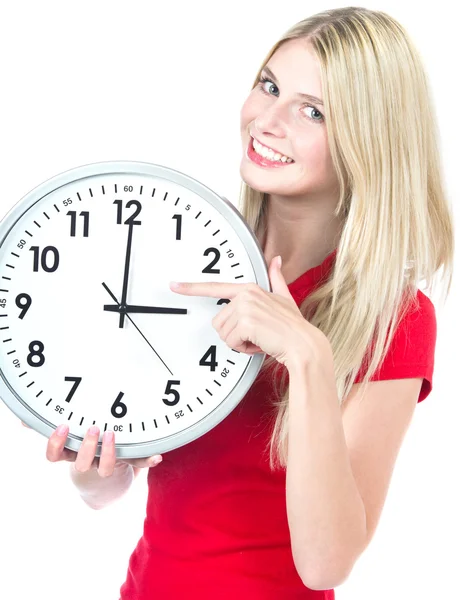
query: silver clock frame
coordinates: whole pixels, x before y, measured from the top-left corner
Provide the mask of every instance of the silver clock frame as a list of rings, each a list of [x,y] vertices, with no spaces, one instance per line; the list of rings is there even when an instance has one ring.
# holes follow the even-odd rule
[[[63,172],[47,180],[33,189],[18,201],[4,217],[0,223],[0,248],[2,247],[10,232],[19,219],[35,204],[52,192],[75,181],[99,175],[122,174],[149,175],[180,185],[195,193],[205,200],[227,220],[242,242],[253,267],[256,283],[266,291],[271,291],[265,259],[258,241],[255,235],[234,205],[197,180],[177,170],[152,163],[137,161],[105,161],[83,165]],[[193,441],[211,430],[227,417],[239,404],[255,380],[263,364],[265,357],[264,352],[251,355],[247,367],[231,392],[215,409],[194,425],[163,439],[150,442],[127,444],[116,443],[116,458],[140,458],[162,453],[180,447]],[[13,389],[6,378],[0,364],[0,397],[7,406],[20,420],[45,437],[49,438],[59,423],[51,423],[31,409],[28,405]],[[71,450],[78,451],[83,440],[80,436],[69,434],[64,445]],[[99,440],[95,456],[100,456],[102,444]]]

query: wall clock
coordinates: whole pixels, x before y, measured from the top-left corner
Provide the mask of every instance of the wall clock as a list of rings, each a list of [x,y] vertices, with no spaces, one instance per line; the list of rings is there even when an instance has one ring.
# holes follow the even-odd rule
[[[221,422],[240,402],[256,378],[266,354],[247,355],[228,348],[210,323],[227,299],[182,296],[169,289],[169,281],[255,282],[266,291],[271,291],[265,260],[257,239],[237,209],[230,202],[196,180],[176,170],[149,163],[129,161],[111,161],[85,165],[57,175],[32,190],[13,207],[0,224],[0,398],[25,423],[48,439],[59,423],[69,423],[67,447],[77,452],[89,427],[97,424],[101,432],[96,456],[100,455],[102,434],[108,429],[115,432],[117,458],[138,458],[166,452],[198,438]]]

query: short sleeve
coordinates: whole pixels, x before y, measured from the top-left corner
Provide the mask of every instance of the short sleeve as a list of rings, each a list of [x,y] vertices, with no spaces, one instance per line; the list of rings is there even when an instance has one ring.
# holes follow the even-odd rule
[[[418,306],[410,307],[397,329],[385,359],[369,381],[422,377],[423,380],[418,402],[423,401],[432,390],[432,381],[433,377],[437,328],[436,315],[434,306],[430,299],[419,289],[417,293]],[[359,371],[354,383],[362,381],[366,366]]]

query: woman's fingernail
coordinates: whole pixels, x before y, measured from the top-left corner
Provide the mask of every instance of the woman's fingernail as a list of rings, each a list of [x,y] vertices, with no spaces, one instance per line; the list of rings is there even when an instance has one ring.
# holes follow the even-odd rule
[[[63,436],[67,434],[68,430],[68,426],[63,424],[58,427],[57,426],[56,432],[58,435]]]
[[[152,465],[156,465],[162,461],[162,455],[152,456],[151,461]]]
[[[88,434],[93,436],[98,435],[100,431],[98,427],[96,426],[91,426],[88,431]]]
[[[175,281],[170,281],[170,287],[175,288],[176,288],[180,287],[180,283]]]
[[[103,436],[103,442],[107,443],[111,443],[114,437],[114,432],[112,431],[106,431]]]

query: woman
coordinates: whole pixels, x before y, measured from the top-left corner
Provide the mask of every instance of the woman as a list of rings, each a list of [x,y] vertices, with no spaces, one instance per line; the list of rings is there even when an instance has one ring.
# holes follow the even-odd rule
[[[334,588],[344,581],[373,536],[384,503],[396,457],[417,403],[425,399],[432,389],[437,320],[431,300],[415,286],[421,278],[432,287],[434,275],[441,267],[450,289],[453,263],[453,222],[442,185],[434,114],[420,58],[402,27],[386,13],[351,7],[321,12],[293,26],[269,52],[240,114],[243,146],[241,212],[261,244],[269,270],[272,293],[247,284],[188,284],[175,289],[176,293],[233,297],[212,323],[230,346],[249,353],[265,351],[268,357],[254,384],[237,408],[216,427],[193,442],[167,453],[159,467],[148,471],[149,494],[143,535],[130,559],[128,575],[120,591],[122,600],[181,599],[187,598],[265,600],[334,599]],[[94,457],[98,437],[87,436],[78,454],[64,449],[64,439],[55,432],[48,443],[48,460],[73,460],[71,475],[87,504],[99,509],[124,494],[139,469],[152,466],[149,458],[115,462],[114,440],[103,448],[100,462]]]

